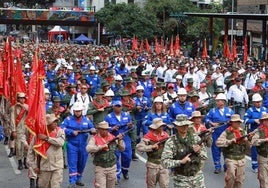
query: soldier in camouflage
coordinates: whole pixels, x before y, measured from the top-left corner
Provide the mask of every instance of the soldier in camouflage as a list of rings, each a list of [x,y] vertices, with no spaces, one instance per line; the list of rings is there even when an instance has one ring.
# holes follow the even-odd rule
[[[164,126],[166,125],[161,118],[155,118],[150,126],[149,125],[150,129],[148,133],[144,135],[144,136],[141,141],[136,147],[138,151],[147,153],[148,159],[146,165],[147,168],[146,179],[147,188],[156,188],[158,181],[159,183],[159,187],[162,188],[168,188],[169,186],[169,171],[168,169],[163,167],[161,163],[161,156],[163,149],[164,144],[165,142],[169,137],[168,133],[163,130]]]
[[[240,115],[239,114],[235,114],[231,116],[230,125],[220,136],[217,140],[216,143],[217,146],[222,148],[223,153],[225,157],[226,170],[225,175],[225,187],[228,188],[242,188],[243,183],[245,178],[245,158],[247,142],[246,131],[239,127],[243,121],[243,120],[240,119]]]
[[[202,170],[202,162],[200,161],[207,159],[207,153],[206,149],[201,140],[199,136],[193,133],[189,129],[189,125],[192,125],[192,122],[188,120],[187,116],[182,114],[176,115],[176,120],[172,123],[176,126],[177,132],[176,136],[168,139],[164,147],[161,158],[162,165],[166,168],[174,168],[174,188],[205,188],[204,176]]]
[[[268,113],[263,113],[261,118],[260,119],[260,125],[256,132],[252,138],[252,142],[251,140],[253,146],[256,146],[258,154],[258,165],[259,163],[258,170],[258,177],[260,185],[260,188],[267,188],[268,186],[268,177],[267,179],[268,173]]]

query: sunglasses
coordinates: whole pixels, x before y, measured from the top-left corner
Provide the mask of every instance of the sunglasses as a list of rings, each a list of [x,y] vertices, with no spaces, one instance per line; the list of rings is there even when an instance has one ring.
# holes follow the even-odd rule
[[[141,90],[136,91],[139,93],[143,93],[145,91]]]
[[[86,88],[80,88],[83,89],[88,89]]]
[[[118,108],[123,106],[119,105],[115,105],[115,107],[119,107]]]

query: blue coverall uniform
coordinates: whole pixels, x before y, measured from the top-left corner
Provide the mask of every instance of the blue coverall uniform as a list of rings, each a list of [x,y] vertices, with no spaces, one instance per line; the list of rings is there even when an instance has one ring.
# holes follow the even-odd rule
[[[57,84],[55,80],[56,78],[56,71],[54,70],[49,70],[46,72],[46,76],[48,84],[48,85],[51,90],[52,91],[56,89],[56,86]]]
[[[137,137],[139,140],[140,134],[141,128],[144,136],[148,131],[148,126],[144,126],[142,125],[142,121],[144,121],[144,119],[151,107],[151,102],[148,98],[143,96],[142,98],[136,97],[134,97],[135,103],[135,107],[140,106],[142,107],[141,111],[138,112],[137,110],[135,113],[135,117],[137,129]]]
[[[98,88],[100,88],[101,82],[100,77],[96,74],[92,75],[88,74],[87,76],[86,74],[86,79],[87,85],[88,83],[91,87],[91,91],[90,95],[93,97]]]
[[[121,176],[121,173],[126,174],[128,173],[128,169],[129,169],[132,158],[132,151],[131,144],[131,140],[128,134],[125,134],[123,138],[123,139],[125,143],[125,150],[121,152],[118,150],[116,150],[117,164],[117,171],[116,169],[117,176],[117,180],[120,180]],[[115,136],[116,136],[120,133],[122,133],[130,129],[129,128],[127,125],[128,123],[132,123],[131,118],[131,116],[126,112],[121,112],[120,121],[119,120],[116,116],[114,112],[112,112],[105,117],[104,121],[108,122],[110,127],[118,126],[120,128],[116,131],[111,131],[111,133]],[[120,159],[120,154],[121,156],[121,162],[119,161]]]
[[[220,125],[219,128],[215,128],[213,134],[212,132],[212,136],[213,142],[211,148],[213,158],[215,169],[216,170],[221,170],[221,150],[218,146],[217,148],[216,144],[215,144],[218,138],[225,129],[229,126],[228,121],[230,121],[231,116],[234,114],[233,110],[227,107],[224,107],[224,111],[223,114],[221,114],[220,109],[216,107],[214,108],[212,108],[207,114],[205,118],[205,121],[206,125],[210,126],[209,123],[210,121],[214,123],[223,123],[223,125]]]
[[[167,123],[167,125],[172,123],[172,118],[171,120],[170,115],[166,112],[162,112],[161,114],[151,113],[150,113],[146,116],[145,117],[142,123],[143,123],[143,126],[147,127],[147,131],[148,129],[148,127],[152,124],[153,120],[153,119],[157,118],[161,118],[166,125]],[[167,130],[167,127],[165,127],[164,130]]]
[[[154,90],[154,87],[152,83],[151,79],[146,80],[148,81],[139,81],[138,84],[139,85],[143,86],[144,90],[144,96],[150,99],[151,98],[151,94]]]
[[[250,125],[250,127],[249,131],[252,132],[260,125],[255,122],[254,123],[254,119],[260,119],[262,117],[262,113],[266,112],[267,114],[267,109],[266,107],[262,107],[258,110],[257,111],[256,107],[250,107],[246,112],[244,116],[244,121],[245,125]],[[252,169],[254,170],[258,169],[257,155],[257,151],[256,146],[252,146],[251,149],[251,155]]]
[[[183,114],[189,116],[187,117],[191,117],[192,113],[195,109],[192,103],[191,103],[187,101],[183,104],[181,104],[177,101],[171,105],[169,111],[170,117],[174,120],[175,120],[177,115],[179,114]]]
[[[69,116],[62,122],[61,126],[65,131],[67,143],[67,154],[69,170],[69,183],[72,185],[81,180],[82,176],[82,174],[86,165],[88,154],[86,150],[87,141],[88,137],[88,133],[80,133],[76,136],[74,135],[74,131],[93,129],[95,127],[92,123],[87,117],[83,116],[82,115],[81,120],[79,120],[74,116]]]

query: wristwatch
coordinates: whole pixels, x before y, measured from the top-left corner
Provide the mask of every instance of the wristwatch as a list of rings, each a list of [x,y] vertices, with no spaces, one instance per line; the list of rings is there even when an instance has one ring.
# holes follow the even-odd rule
[[[43,140],[48,141],[49,137],[48,136]]]

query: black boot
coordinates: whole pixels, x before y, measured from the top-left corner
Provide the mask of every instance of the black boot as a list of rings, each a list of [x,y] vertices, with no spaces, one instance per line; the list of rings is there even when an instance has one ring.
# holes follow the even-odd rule
[[[38,181],[38,177],[36,180],[36,187],[34,188],[39,188]]]
[[[27,166],[26,158],[24,158],[23,164],[25,169],[28,169],[28,164]]]
[[[18,170],[22,170],[23,168],[22,160],[18,160]]]
[[[31,178],[30,179],[30,188],[36,188],[35,181],[35,179]]]
[[[5,145],[9,144],[8,143],[9,138],[7,137],[5,137],[4,144]]]
[[[139,159],[136,154],[135,150],[132,150],[132,159],[133,161],[137,161]]]
[[[14,148],[10,148],[10,152],[8,156],[10,158],[14,156],[15,154]]]

